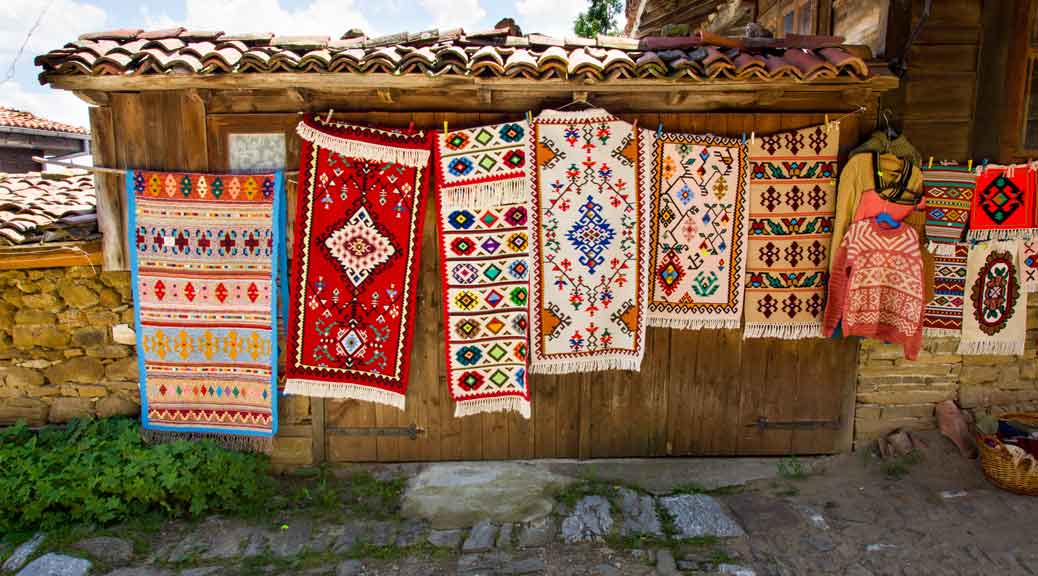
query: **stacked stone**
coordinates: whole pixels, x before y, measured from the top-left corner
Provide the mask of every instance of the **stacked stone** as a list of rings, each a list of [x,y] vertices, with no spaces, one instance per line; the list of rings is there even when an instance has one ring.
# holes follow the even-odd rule
[[[1035,352],[1038,341],[1038,298],[1029,298],[1025,354],[1021,356],[963,356],[956,354],[958,338],[927,338],[916,362],[905,361],[900,346],[864,339],[859,352],[855,426],[855,440],[860,443],[870,441],[896,428],[929,429],[936,427],[934,405],[944,400],[953,399],[964,409],[980,412],[1038,411],[1038,357]]]
[[[137,414],[139,407],[137,359],[133,345],[113,341],[113,327],[122,324],[133,325],[132,295],[129,272],[101,272],[99,268],[81,267],[0,271],[0,425],[24,419],[31,425],[66,422],[75,417]]]

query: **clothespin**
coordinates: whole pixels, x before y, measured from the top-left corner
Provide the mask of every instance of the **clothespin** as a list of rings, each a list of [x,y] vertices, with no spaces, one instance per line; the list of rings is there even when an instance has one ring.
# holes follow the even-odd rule
[[[824,118],[825,126],[825,130],[827,134],[830,132],[830,122],[829,115],[825,114]]]
[[[663,129],[663,124],[662,122],[658,124],[657,133],[656,131],[657,138],[661,138],[662,137]]]
[[[412,120],[410,123],[409,121],[408,131],[410,132],[414,130],[414,123]]]
[[[743,132],[741,136],[741,144],[745,146],[747,142],[747,137],[745,132]]]
[[[533,119],[532,114],[532,112],[528,110],[526,114],[527,120],[528,123],[532,124]]]
[[[636,130],[638,125],[638,120],[639,119],[635,118],[632,125],[634,130]]]
[[[968,171],[972,171],[973,167],[973,161],[971,158],[968,162]]]
[[[445,119],[443,123],[443,131],[445,135],[448,133],[448,121]]]
[[[330,108],[327,114],[325,121],[325,123],[330,123],[334,112],[334,109]]]
[[[751,130],[751,134],[750,139],[751,145],[755,144],[755,132]]]
[[[933,165],[933,160],[934,160],[933,156],[930,156],[929,159],[928,165],[928,169],[932,169]]]
[[[984,158],[982,161],[982,167],[986,169],[986,165],[987,166],[989,162],[988,158]]]

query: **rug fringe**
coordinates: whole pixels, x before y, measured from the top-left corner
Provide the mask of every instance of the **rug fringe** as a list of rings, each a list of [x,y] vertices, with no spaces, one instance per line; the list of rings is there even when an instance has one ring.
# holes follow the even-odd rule
[[[923,333],[924,337],[934,338],[957,337],[961,337],[961,329],[935,328],[924,328]]]
[[[810,338],[822,338],[821,323],[776,325],[774,324],[748,323],[744,328],[743,333],[743,339],[764,338],[774,338],[786,340],[794,340]]]
[[[668,328],[682,330],[728,329],[740,329],[741,321],[739,318],[717,319],[683,318],[665,317],[648,317],[648,325],[653,327]]]
[[[565,374],[615,370],[640,371],[642,358],[626,357],[607,357],[603,358],[589,358],[579,359],[531,361],[529,373],[560,375]]]
[[[296,132],[301,138],[321,147],[337,152],[345,156],[377,161],[394,163],[417,168],[421,168],[427,166],[430,150],[403,148],[343,138],[326,133],[304,123],[300,122],[297,126]]]
[[[973,340],[973,341],[961,340],[957,350],[957,354],[964,355],[1011,355],[1022,356],[1024,353],[1025,344],[1023,340],[1017,341],[982,340]]]
[[[273,438],[268,436],[257,436],[234,434],[204,433],[192,432],[179,432],[141,428],[140,432],[143,439],[150,444],[166,444],[181,441],[196,442],[209,439],[219,446],[232,451],[271,454],[273,450]]]
[[[459,399],[455,405],[454,417],[461,417],[483,413],[488,413],[512,411],[517,412],[527,420],[531,418],[531,408],[529,400],[520,396],[508,396],[504,397],[495,397],[472,399]]]
[[[525,179],[520,177],[503,180],[455,186],[440,190],[444,196],[444,206],[480,209],[503,205],[523,203],[528,199],[528,192]]]
[[[286,381],[285,393],[328,398],[362,400],[390,406],[403,411],[405,407],[405,396],[398,393],[368,386],[364,386],[348,383],[334,383],[317,380],[291,378]]]
[[[1038,236],[1038,229],[1028,228],[1022,229],[993,229],[971,230],[968,232],[967,236],[970,241],[978,242],[996,240],[1000,241],[1022,239],[1029,239]]]

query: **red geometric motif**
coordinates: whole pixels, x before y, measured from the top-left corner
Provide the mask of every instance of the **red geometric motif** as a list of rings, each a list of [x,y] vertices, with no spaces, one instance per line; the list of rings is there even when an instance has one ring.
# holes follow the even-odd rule
[[[286,392],[367,400],[403,409],[408,378],[424,207],[430,133],[388,130],[355,126],[313,118],[300,124],[301,158],[291,289]]]

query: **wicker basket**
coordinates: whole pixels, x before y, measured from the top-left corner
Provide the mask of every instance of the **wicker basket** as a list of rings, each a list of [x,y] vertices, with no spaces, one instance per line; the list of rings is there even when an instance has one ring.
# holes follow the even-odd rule
[[[1038,496],[1038,465],[1031,465],[1030,461],[1014,464],[1012,456],[1007,448],[997,436],[993,435],[978,434],[978,446],[982,467],[985,475],[995,485],[1008,491],[1023,495]],[[1030,424],[1038,425],[1038,413],[1013,413],[1001,415],[999,419],[1009,419]]]

